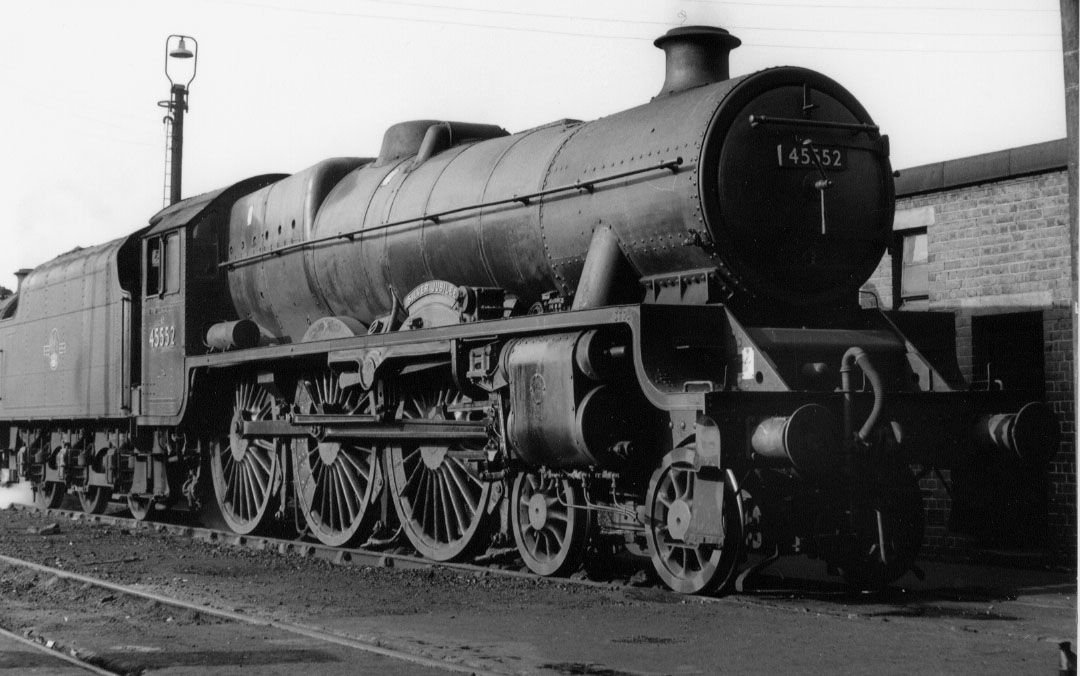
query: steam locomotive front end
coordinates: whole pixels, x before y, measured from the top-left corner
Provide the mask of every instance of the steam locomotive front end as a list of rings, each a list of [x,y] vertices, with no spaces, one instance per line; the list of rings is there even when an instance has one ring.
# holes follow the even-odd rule
[[[888,142],[856,99],[837,83],[815,72],[797,68],[778,68],[758,73],[745,79],[727,98],[713,121],[703,153],[701,192],[711,233],[716,241],[717,255],[754,298],[784,305],[804,306],[853,301],[859,288],[873,272],[885,250],[891,230],[894,196]]]
[[[645,279],[648,303],[720,302],[725,308],[725,321],[713,329],[712,342],[722,342],[729,361],[720,382],[710,384],[692,435],[673,435],[674,452],[692,445],[696,480],[704,482],[710,462],[730,471],[746,526],[742,536],[751,550],[816,556],[862,587],[888,583],[912,568],[923,537],[923,505],[916,474],[1003,458],[1036,467],[1057,444],[1057,422],[1043,403],[1022,401],[1005,393],[971,392],[952,361],[930,360],[920,348],[920,336],[906,335],[885,312],[859,307],[860,288],[875,271],[891,239],[895,197],[888,141],[856,98],[832,79],[804,68],[775,68],[727,79],[727,52],[739,42],[719,28],[675,29],[656,41],[667,53],[668,77],[654,105],[709,99],[715,104],[695,160],[700,229],[686,239],[710,257],[703,275],[660,273]],[[679,583],[677,570],[658,565],[658,573],[673,586]],[[689,514],[710,508],[701,500],[691,500]],[[715,446],[715,461],[700,457]],[[679,270],[668,257],[665,269]]]

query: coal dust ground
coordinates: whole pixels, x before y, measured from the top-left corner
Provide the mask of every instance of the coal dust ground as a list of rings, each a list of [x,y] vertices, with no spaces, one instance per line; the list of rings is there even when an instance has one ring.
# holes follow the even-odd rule
[[[717,673],[882,674],[938,673],[979,674],[1055,673],[1059,657],[1058,641],[1076,639],[1076,573],[924,564],[927,580],[904,579],[882,595],[850,595],[826,578],[792,581],[802,564],[776,569],[763,581],[774,590],[707,600],[677,596],[655,588],[624,585],[584,586],[562,581],[504,577],[489,571],[465,573],[444,568],[406,569],[338,565],[293,554],[241,549],[164,534],[14,510],[0,510],[0,553],[221,609],[320,627],[385,647],[486,672],[577,674],[713,674]],[[433,673],[430,668],[329,646],[267,628],[239,625],[202,614],[119,597],[101,589],[0,565],[0,626],[17,633],[63,642],[64,647],[99,657],[109,668],[138,673]]]

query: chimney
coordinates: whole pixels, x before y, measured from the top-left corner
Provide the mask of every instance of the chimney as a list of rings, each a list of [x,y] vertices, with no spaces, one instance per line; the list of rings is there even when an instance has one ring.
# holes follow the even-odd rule
[[[33,270],[29,268],[23,268],[15,271],[14,276],[16,277],[17,283],[16,293],[18,293],[21,289],[25,277]]]
[[[729,52],[741,44],[741,40],[722,28],[707,26],[687,26],[672,29],[654,41],[654,45],[664,50],[666,54],[666,72],[664,84],[658,96],[665,96],[692,88],[729,79]]]

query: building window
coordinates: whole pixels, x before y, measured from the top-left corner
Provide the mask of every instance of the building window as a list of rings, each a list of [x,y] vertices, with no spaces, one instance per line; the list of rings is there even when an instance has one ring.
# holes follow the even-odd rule
[[[904,232],[902,236],[899,278],[899,294],[901,307],[905,309],[925,309],[929,306],[928,255],[928,240],[926,230]]]

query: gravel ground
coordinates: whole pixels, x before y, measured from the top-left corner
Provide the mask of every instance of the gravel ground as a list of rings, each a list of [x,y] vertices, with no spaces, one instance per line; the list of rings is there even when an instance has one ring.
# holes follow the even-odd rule
[[[617,674],[764,673],[1050,673],[1058,666],[1057,640],[1072,640],[1076,632],[1076,585],[1061,584],[1061,575],[1023,582],[998,576],[992,586],[934,569],[922,590],[897,590],[878,598],[851,597],[822,582],[809,593],[786,591],[712,600],[679,597],[655,588],[582,586],[558,581],[508,578],[488,572],[465,573],[437,567],[417,570],[336,565],[291,554],[245,550],[168,535],[8,510],[0,512],[0,552],[229,610],[326,627],[357,638],[483,670],[510,673]],[[103,613],[102,592],[64,588],[59,604],[37,603],[48,580],[33,579],[9,569],[0,569],[1,624],[16,631],[58,624],[72,613]],[[139,635],[148,628],[192,623],[214,635],[215,626],[204,617],[186,618],[170,610],[150,609],[131,615],[137,620],[120,633]],[[271,644],[238,636],[230,646],[232,657],[289,670],[289,649],[277,653]],[[219,651],[202,667],[224,673],[226,654]],[[42,529],[54,522],[59,532],[42,534]]]

